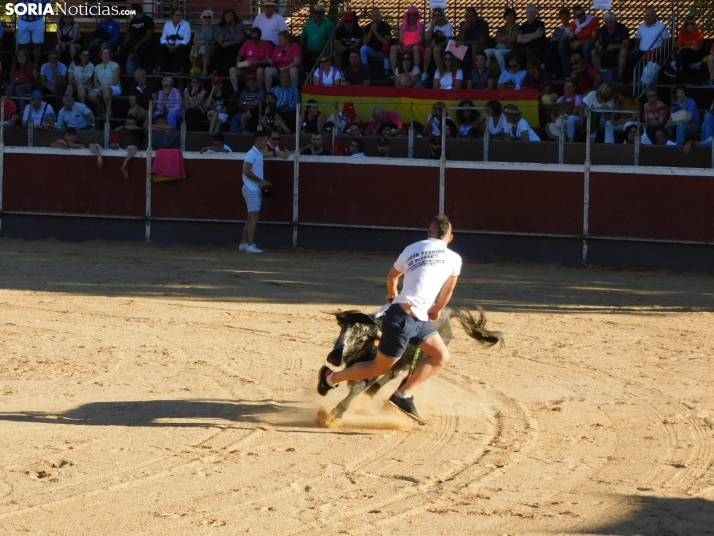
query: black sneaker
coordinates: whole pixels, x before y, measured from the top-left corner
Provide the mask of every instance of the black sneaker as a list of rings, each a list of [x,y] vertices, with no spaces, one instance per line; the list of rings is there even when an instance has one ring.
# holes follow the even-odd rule
[[[414,404],[413,397],[405,398],[400,398],[395,392],[389,399],[389,403],[406,414],[408,416],[420,424],[424,424],[424,422],[419,415],[416,409]]]
[[[326,366],[322,366],[318,373],[318,382],[317,391],[321,396],[325,396],[329,391],[338,387],[337,385],[331,387],[327,382],[327,378],[333,371]]]

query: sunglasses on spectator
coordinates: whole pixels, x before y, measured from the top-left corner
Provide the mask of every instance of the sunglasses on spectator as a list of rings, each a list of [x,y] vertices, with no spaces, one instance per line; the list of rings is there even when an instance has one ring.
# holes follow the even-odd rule
[[[271,137],[270,139],[273,141],[280,141],[281,139],[281,137]]]
[[[691,22],[687,23],[684,25],[688,27],[691,26],[695,26],[695,23]]]
[[[408,57],[404,57],[403,56],[402,61],[410,61],[412,60],[411,57],[410,57],[406,56]]]
[[[213,17],[209,16],[203,16],[202,19],[207,20],[211,19]]]

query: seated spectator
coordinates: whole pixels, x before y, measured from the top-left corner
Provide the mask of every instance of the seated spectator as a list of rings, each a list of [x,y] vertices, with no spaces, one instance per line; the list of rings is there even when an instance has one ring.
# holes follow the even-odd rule
[[[83,149],[85,145],[76,143],[77,130],[71,127],[67,127],[64,138],[51,143],[51,147],[55,148],[78,149]]]
[[[191,131],[197,131],[200,127],[200,123],[206,116],[206,106],[207,92],[203,87],[201,80],[197,77],[191,77],[189,86],[184,89],[183,100],[184,98],[184,117],[187,125],[187,129]]]
[[[266,68],[265,74],[266,80],[266,88],[272,89],[273,79],[279,76],[284,72],[289,72],[290,84],[297,89],[299,84],[299,75],[302,68],[302,52],[299,46],[292,42],[291,34],[286,30],[278,33],[278,44],[273,51],[271,59],[266,63],[270,66]]]
[[[523,81],[527,73],[527,71],[522,68],[521,60],[515,55],[510,55],[508,62],[508,69],[502,72],[498,80],[497,89],[502,90],[506,89],[517,90],[521,89]]]
[[[583,105],[580,109],[579,115],[572,115],[567,118],[567,129],[568,141],[573,142],[575,139],[576,131],[580,128],[584,128],[586,124],[586,115],[592,112],[591,123],[591,138],[595,137],[600,126],[605,120],[601,111],[591,112],[590,109],[614,109],[614,103],[615,90],[612,84],[608,82],[604,82],[597,90],[589,93],[582,99]]]
[[[356,124],[351,125],[346,131],[346,135],[353,137],[362,137],[361,126],[355,123]]]
[[[265,71],[271,58],[273,51],[273,47],[271,43],[262,39],[262,33],[259,27],[251,29],[251,39],[246,41],[240,49],[236,66],[231,68],[229,72],[231,84],[233,88],[234,93],[238,94],[238,79],[241,74],[245,77],[249,74],[253,74],[256,76],[258,87],[265,90]]]
[[[665,128],[676,136],[676,145],[683,146],[686,140],[686,136],[695,134],[699,131],[701,119],[695,101],[687,96],[688,88],[683,84],[676,86],[676,98],[672,103],[670,113],[670,117],[666,124]]]
[[[245,26],[241,21],[233,8],[226,8],[222,14],[221,19],[218,24],[219,29],[216,38],[216,46],[214,52],[218,60],[223,64],[233,65],[239,53],[240,48],[245,40]],[[218,70],[214,68],[213,76],[218,75]]]
[[[650,86],[646,93],[646,101],[643,107],[644,125],[645,133],[650,143],[655,139],[655,133],[658,128],[662,127],[666,124],[668,117],[668,110],[666,104],[658,99],[658,93],[656,88]]]
[[[39,125],[39,129],[50,131],[55,130],[56,126],[56,118],[55,114],[51,113],[47,113],[45,117],[43,122]]]
[[[89,108],[85,105],[80,103],[76,103],[71,95],[65,95],[62,100],[63,107],[59,111],[57,115],[57,124],[59,128],[67,127],[71,127],[77,130],[92,128],[95,126],[95,117]]]
[[[48,56],[48,63],[43,64],[40,70],[40,89],[44,95],[52,96],[56,97],[58,103],[61,102],[62,96],[66,93],[68,71],[67,66],[59,62],[59,53],[55,50],[51,50]]]
[[[223,133],[217,131],[213,137],[211,146],[200,149],[200,154],[211,153],[233,153],[232,149],[227,145],[225,143],[225,137]]]
[[[280,73],[280,84],[271,90],[277,99],[277,106],[291,133],[295,133],[295,111],[300,98],[300,94],[298,88],[291,85],[290,73],[286,70]]]
[[[363,38],[362,30],[357,23],[355,14],[350,12],[345,12],[342,20],[342,24],[338,26],[334,34],[333,53],[333,61],[336,67],[344,72],[344,66],[348,63],[351,52],[356,52],[359,56]]]
[[[20,116],[18,111],[15,109],[10,112],[7,116],[7,118],[4,122],[6,128],[18,128],[22,127],[22,120]],[[6,102],[11,102],[10,100]]]
[[[220,132],[221,128],[228,118],[228,110],[225,104],[226,99],[223,89],[223,80],[218,76],[213,76],[212,81],[211,90],[206,100],[207,116],[210,121],[209,132],[214,133]],[[251,82],[246,81],[247,87],[246,91],[241,96],[241,109],[244,110],[244,115],[253,108],[248,108],[249,101],[254,100],[247,97],[252,96],[254,91],[260,95],[257,107],[264,98],[263,92],[257,89],[257,82],[254,75],[249,75]],[[253,119],[257,122],[258,116],[257,111],[254,117],[248,116],[246,120]]]
[[[42,100],[42,93],[36,89],[31,95],[32,99],[30,105],[25,107],[22,117],[22,127],[27,128],[30,121],[33,123],[33,127],[37,128],[44,123],[45,119],[48,114],[55,115],[52,106]]]
[[[169,125],[178,129],[178,120],[183,116],[183,101],[180,91],[174,87],[174,79],[165,76],[162,80],[162,89],[158,91],[154,115],[164,115]]]
[[[61,14],[60,18],[57,25],[57,44],[55,49],[60,57],[67,52],[70,61],[77,56],[81,49],[79,42],[80,36],[80,26],[79,22],[75,21],[73,16],[68,14]]]
[[[672,142],[669,138],[669,134],[668,129],[660,127],[655,132],[655,145],[660,146],[675,146],[679,144]]]
[[[575,94],[575,86],[572,80],[567,80],[564,84],[562,96],[558,98],[551,111],[551,122],[547,124],[545,129],[548,136],[558,141],[561,132],[565,127],[566,118],[573,115],[579,116],[583,104],[581,96]]]
[[[538,58],[531,58],[527,60],[527,74],[522,83],[522,87],[533,88],[539,92],[540,103],[543,111],[546,117],[550,116],[552,108],[552,104],[557,101],[558,95],[552,91],[553,87],[551,78],[548,72],[540,69],[541,63]]]
[[[459,66],[459,62],[451,52],[446,52],[443,57],[443,69],[437,69],[434,75],[433,85],[434,89],[440,89],[449,90],[453,89],[457,90],[461,88],[463,81],[463,73]]]
[[[411,54],[406,54],[401,57],[401,65],[395,67],[394,71],[395,83],[395,88],[422,88],[423,84],[420,71],[418,67],[413,65],[413,59]]]
[[[273,128],[272,130],[268,131],[269,135],[268,140],[266,144],[266,153],[271,153],[275,156],[278,156],[285,159],[289,157],[289,152],[287,148],[281,143],[281,133]]]
[[[325,5],[315,4],[313,7],[313,18],[309,19],[303,28],[300,41],[300,46],[304,63],[306,69],[310,69],[314,66],[314,61],[323,51],[334,33],[335,28],[332,22],[325,18]]]
[[[159,89],[152,83],[147,81],[147,77],[146,72],[142,69],[137,69],[134,74],[135,84],[132,84],[129,90],[129,103],[130,107],[129,114],[133,114],[136,116],[138,123],[148,127],[149,116],[148,116],[150,100],[158,100],[158,95]]]
[[[471,100],[464,100],[459,103],[459,109],[456,114],[458,125],[459,137],[468,137],[472,128],[479,128],[480,120],[480,114]]]
[[[509,127],[504,131],[510,135],[504,138],[507,140],[522,140],[534,142],[540,142],[541,140],[529,125],[527,121],[522,117],[517,106],[512,104],[508,104],[502,109]]]
[[[708,68],[710,80],[705,85],[714,85],[714,42],[709,54],[708,63]]]
[[[419,11],[415,6],[411,6],[403,15],[403,22],[399,30],[398,44],[391,47],[390,56],[391,63],[392,68],[398,65],[397,58],[408,54],[412,55],[413,65],[418,66],[421,62],[424,43],[423,38],[424,30]]]
[[[479,17],[474,7],[467,7],[465,11],[465,20],[461,23],[458,34],[456,38],[457,45],[470,47],[471,53],[474,66],[476,62],[476,54],[484,53],[491,39],[488,22],[484,19]]]
[[[545,68],[554,78],[556,77],[559,79],[563,77],[558,48],[560,43],[566,39],[570,31],[571,20],[571,13],[569,8],[564,7],[559,10],[558,15],[561,24],[555,27],[548,46],[546,50],[544,62]]]
[[[385,122],[381,124],[381,125],[375,134],[381,137],[393,138],[400,137],[404,137],[402,129],[398,127],[394,124],[390,122]]]
[[[110,47],[106,47],[101,50],[100,54],[102,62],[95,66],[94,71],[94,88],[89,94],[90,101],[96,105],[99,116],[103,116],[107,115],[111,118],[112,102],[112,98],[121,95],[122,91],[120,81],[120,66],[115,62],[111,60],[112,53]]]
[[[421,81],[426,82],[432,59],[433,59],[436,71],[443,71],[444,67],[443,59],[448,41],[453,39],[454,34],[452,25],[448,20],[442,7],[437,7],[432,10],[432,19],[426,28],[424,42],[425,40],[424,63],[424,77]]]
[[[121,46],[120,57],[120,63],[125,66],[127,70],[127,74],[131,74],[131,70],[129,64],[131,59],[136,58],[140,67],[148,68],[148,52],[151,47],[152,39],[155,28],[155,24],[152,18],[144,14],[142,3],[132,3],[131,10],[135,12],[135,16],[129,23],[124,41]],[[132,69],[136,72],[136,63],[132,61]]]
[[[441,127],[443,119],[443,113],[446,107],[446,105],[442,102],[436,102],[433,106],[429,116],[426,122],[423,126],[420,132],[420,137],[428,137],[432,135],[441,136]],[[446,119],[451,120],[447,110]]]
[[[495,48],[486,49],[485,53],[487,57],[486,64],[490,67],[494,57],[498,63],[501,73],[506,72],[506,57],[510,54],[511,50],[515,45],[520,27],[516,20],[516,13],[514,9],[507,7],[504,13],[505,24],[498,29],[495,38]]]
[[[369,67],[361,62],[360,54],[356,51],[351,51],[349,57],[349,64],[343,72],[343,77],[346,85],[353,86],[370,86],[372,77]]]
[[[451,119],[447,119],[445,123],[444,131],[445,130],[444,134],[447,139],[457,139],[459,134],[459,130],[456,124]]]
[[[331,65],[331,58],[327,55],[323,55],[319,61],[320,65],[313,77],[313,84],[323,86],[337,86],[342,84],[341,80],[343,76],[339,69]]]
[[[361,125],[361,120],[357,114],[353,102],[345,102],[342,111],[329,117],[327,121],[333,123],[336,136],[337,135],[343,135],[348,128],[356,123]]]
[[[601,75],[595,71],[595,68],[589,65],[583,65],[580,55],[574,54],[571,58],[571,71],[569,79],[573,81],[577,94],[581,95],[585,95],[598,88],[602,80]]]
[[[268,93],[265,97],[265,108],[261,123],[264,131],[268,132],[274,130],[280,133],[289,134],[290,130],[285,121],[279,112],[277,105],[277,97],[272,93]]]
[[[702,124],[702,139],[705,140],[709,138],[714,136],[714,100],[709,109],[705,113],[704,118]]]
[[[475,54],[475,60],[474,67],[471,72],[471,77],[468,81],[467,85],[467,89],[472,89],[481,90],[488,89],[490,90],[495,89],[496,79],[495,74],[490,67],[486,65],[487,61],[487,55],[483,52],[479,52]]]
[[[674,60],[674,65],[665,70],[666,75],[674,78],[678,78],[685,83],[690,83],[691,69],[691,64],[700,63],[707,51],[703,48],[703,33],[701,28],[697,27],[695,17],[689,16],[684,20],[684,27],[678,32],[677,41],[677,49]]]
[[[370,19],[370,23],[363,28],[363,44],[360,50],[361,60],[363,64],[368,65],[369,59],[376,58],[383,60],[385,75],[389,76],[390,64],[389,56],[390,50],[391,29],[390,25],[383,21],[381,11],[376,7],[371,10]]]
[[[96,63],[100,60],[98,54],[102,48],[107,47],[111,49],[113,54],[117,54],[121,30],[121,24],[113,18],[111,13],[107,13],[98,24],[94,32],[92,41],[89,44],[88,50],[90,55],[89,60],[92,64]]]
[[[36,66],[29,62],[29,58],[24,50],[21,49],[16,51],[13,60],[10,76],[10,83],[7,85],[5,93],[6,97],[18,97],[18,109],[22,114],[28,102],[23,98],[28,94],[33,92],[33,88],[40,79]]]
[[[193,44],[190,51],[191,71],[196,67],[199,60],[201,61],[202,69],[201,76],[205,77],[208,73],[208,69],[211,63],[217,41],[218,26],[213,23],[214,14],[210,9],[206,9],[201,14],[202,24],[197,27],[195,31]]]
[[[119,131],[124,130],[130,132],[130,133],[136,142],[137,146],[141,146],[145,139],[146,130],[140,125],[137,117],[130,109],[130,111],[125,120],[124,125],[116,127],[114,131]]]
[[[320,132],[313,132],[311,138],[311,143],[308,147],[301,149],[300,155],[311,156],[331,156],[330,151],[324,148],[323,143],[323,134]]]
[[[525,9],[526,17],[526,22],[520,25],[516,41],[517,43],[515,50],[521,56],[525,51],[525,56],[528,60],[533,57],[543,58],[547,42],[545,25],[538,17],[537,7],[533,4],[528,4]]]
[[[391,148],[390,143],[388,138],[384,137],[380,137],[377,142],[377,150],[378,156],[383,158],[387,158],[391,157],[390,150]]]
[[[322,133],[324,130],[326,119],[325,115],[322,113],[317,105],[317,101],[311,99],[307,101],[304,113],[303,111],[300,131],[305,134]]]
[[[571,23],[570,32],[567,38],[559,44],[559,53],[563,72],[566,77],[570,76],[572,70],[571,65],[572,61],[571,56],[575,54],[580,55],[584,62],[588,64],[592,61],[592,51],[594,47],[595,36],[599,28],[599,23],[596,17],[587,14],[582,6],[577,5],[573,7],[573,15],[575,20]]]
[[[365,142],[359,138],[358,138],[351,141],[348,148],[349,153],[351,157],[358,158],[364,158],[367,156],[364,154],[365,146]]]
[[[636,143],[636,139],[639,135],[639,131],[637,125],[630,124],[624,131],[625,133],[625,139],[622,144],[628,144],[633,145]]]
[[[618,65],[618,70],[614,81],[621,84],[627,62],[630,41],[629,34],[629,29],[623,24],[616,21],[616,17],[612,12],[608,11],[603,16],[604,26],[599,29],[595,37],[594,47],[591,53],[592,64],[597,72],[600,72],[603,64],[608,65]]]
[[[367,136],[371,136],[376,135],[378,130],[382,123],[387,122],[394,123],[398,128],[402,127],[403,122],[398,113],[391,111],[387,112],[381,105],[374,105],[371,111],[372,120],[366,129],[365,134]]]
[[[682,152],[686,155],[690,154],[692,147],[712,147],[713,141],[711,137],[707,138],[703,138],[701,142],[698,142],[694,140],[688,140],[685,144]],[[670,141],[667,145],[673,144]]]
[[[443,154],[442,149],[442,143],[441,136],[433,135],[428,138],[429,150],[425,158],[435,160],[440,160]]]
[[[165,115],[161,113],[159,113],[154,116],[154,122],[151,133],[151,144],[153,149],[166,148],[170,147],[178,137],[179,133],[174,126],[169,124]]]
[[[625,130],[632,125],[637,125],[641,103],[639,98],[633,97],[631,86],[622,86],[619,92],[615,108],[617,110],[636,110],[636,113],[629,113],[621,114],[617,113],[613,114],[605,122],[605,143],[615,143],[615,132]]]
[[[285,20],[282,15],[278,14],[275,9],[279,4],[273,0],[264,0],[261,4],[263,12],[256,16],[253,22],[252,28],[260,28],[262,32],[262,38],[270,43],[274,46],[278,46],[278,36],[279,32],[287,30],[287,26]]]
[[[101,151],[116,151],[121,150],[121,134],[112,133],[109,138],[109,145],[108,149],[104,149],[96,143],[90,143],[89,148],[92,153],[97,156],[97,168],[103,168],[103,160],[101,155]],[[129,175],[128,170],[128,162],[138,151],[138,146],[130,145],[126,147],[127,154],[120,168],[125,177],[128,178]]]
[[[628,62],[626,72],[631,74],[634,70],[635,65],[651,50],[659,49],[670,37],[669,31],[666,26],[662,22],[657,20],[657,15],[654,8],[649,7],[645,9],[645,22],[638,29],[636,35],[636,47],[628,56]]]
[[[71,63],[68,70],[68,85],[65,93],[72,95],[76,94],[80,102],[84,104],[92,89],[94,70],[94,65],[89,62],[90,52],[84,49],[76,60]]]
[[[486,113],[487,115],[486,124],[490,137],[500,139],[504,136],[505,129],[507,128],[507,121],[504,114],[502,113],[503,105],[498,101],[490,101],[486,103]]]
[[[183,75],[187,63],[191,38],[191,32],[190,25],[187,21],[183,20],[183,12],[182,8],[175,8],[172,14],[172,20],[167,22],[164,26],[160,41],[160,45],[155,51],[155,64],[154,75],[161,75],[160,70],[172,70],[166,69],[169,56],[176,54],[178,61],[178,69],[176,73],[179,76]]]

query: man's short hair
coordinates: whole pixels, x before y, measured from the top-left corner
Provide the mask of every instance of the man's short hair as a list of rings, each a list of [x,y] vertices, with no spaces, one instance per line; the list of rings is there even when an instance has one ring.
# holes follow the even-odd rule
[[[161,119],[167,120],[167,116],[166,115],[162,113],[159,113],[154,116],[154,123],[158,123],[158,120]]]
[[[357,146],[359,150],[359,152],[364,152],[365,146],[365,145],[364,141],[358,138],[354,140],[350,143],[354,143],[358,145]]]
[[[262,37],[262,32],[261,28],[257,27],[252,27],[251,30],[251,34],[256,34],[260,37]]]
[[[76,135],[77,133],[77,132],[76,128],[72,127],[67,127],[66,130],[66,134],[71,134]]]
[[[225,141],[225,137],[223,133],[219,132],[216,132],[213,137],[213,141],[217,141],[222,143]]]
[[[468,7],[464,10],[467,12],[477,14],[477,11],[475,7]]]
[[[603,20],[607,20],[610,19],[615,20],[617,19],[616,15],[612,12],[611,11],[607,11],[603,16]]]
[[[134,3],[129,7],[136,13],[144,13],[142,4],[138,3]]]
[[[437,238],[442,239],[446,237],[450,234],[452,226],[447,216],[445,215],[440,215],[435,217],[432,221],[429,229],[437,233]]]
[[[577,11],[585,11],[583,7],[580,5],[576,5],[578,4],[574,5],[572,10],[574,14]]]
[[[321,132],[314,132],[313,134],[312,132],[312,137],[317,136],[323,137],[323,133]]]
[[[146,74],[146,72],[145,70],[140,68],[135,70],[134,74],[136,77],[136,75],[141,73]]]
[[[390,145],[389,139],[385,137],[380,137],[377,142],[377,146],[380,147],[385,147]]]
[[[266,138],[268,137],[268,133],[267,132],[262,130],[259,130],[254,133],[253,139],[253,143],[254,142],[262,138]]]

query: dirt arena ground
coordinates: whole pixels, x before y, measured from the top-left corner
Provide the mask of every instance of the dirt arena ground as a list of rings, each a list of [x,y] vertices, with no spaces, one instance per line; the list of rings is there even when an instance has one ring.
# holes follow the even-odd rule
[[[293,534],[415,535],[430,534],[620,534],[699,535],[714,533],[714,399],[712,363],[714,352],[714,279],[711,275],[584,269],[516,262],[466,262],[453,304],[473,308],[478,302],[486,308],[490,328],[503,331],[507,345],[500,351],[481,349],[456,326],[451,365],[418,392],[416,403],[429,424],[419,427],[384,403],[389,391],[356,401],[338,428],[320,429],[315,418],[320,406],[330,410],[345,393],[344,386],[323,399],[315,393],[316,372],[330,349],[339,327],[322,309],[359,308],[369,313],[384,303],[384,278],[396,256],[298,251],[249,256],[232,249],[172,247],[138,244],[31,242],[0,240],[0,534],[74,535]]]

